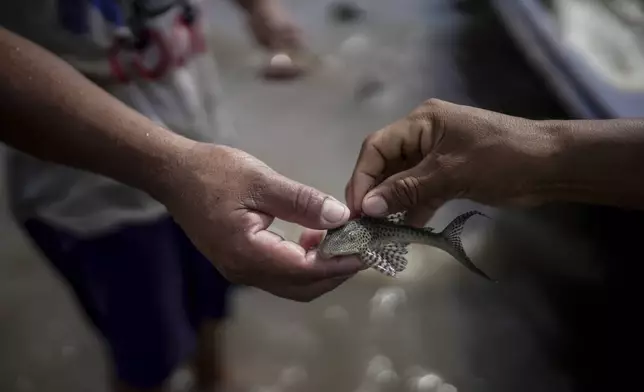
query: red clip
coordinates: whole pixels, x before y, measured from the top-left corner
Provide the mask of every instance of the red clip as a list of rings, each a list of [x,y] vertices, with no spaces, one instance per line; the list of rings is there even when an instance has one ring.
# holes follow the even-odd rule
[[[185,13],[181,13],[178,18],[177,23],[181,25],[187,29],[190,36],[191,54],[204,53],[206,50],[206,45],[203,30],[202,20],[200,12],[195,11],[193,14],[194,16],[190,21]]]
[[[149,40],[149,44],[146,49],[157,47],[159,51],[157,65],[151,68],[147,68],[143,63],[141,49],[134,59],[134,66],[140,75],[144,78],[152,80],[158,79],[164,75],[170,65],[172,55],[165,41],[159,32],[154,30],[147,29],[142,33],[148,34]]]
[[[116,78],[119,82],[124,83],[128,83],[130,80],[125,71],[121,62],[120,56],[122,49],[123,38],[116,38],[113,44],[108,51],[108,59],[110,67],[111,72]]]

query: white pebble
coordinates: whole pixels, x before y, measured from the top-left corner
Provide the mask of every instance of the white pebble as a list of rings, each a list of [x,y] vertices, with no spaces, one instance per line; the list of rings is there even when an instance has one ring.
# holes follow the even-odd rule
[[[434,374],[428,374],[421,377],[416,378],[412,379],[409,385],[410,391],[419,392],[437,392],[442,384],[442,379]]]
[[[386,288],[379,289],[371,300],[371,311],[370,317],[372,322],[376,322],[388,320],[392,320],[395,316],[397,311],[407,300],[405,291],[401,288],[397,287],[386,287]]]
[[[369,38],[363,34],[355,34],[348,38],[341,44],[340,51],[346,54],[355,54],[361,52],[365,52],[368,48],[370,44]]]
[[[291,57],[284,53],[278,53],[272,57],[270,61],[270,65],[273,67],[288,67],[292,66],[293,62],[291,58]]]
[[[308,381],[308,372],[303,367],[299,366],[291,366],[282,370],[279,379],[279,385],[286,388],[302,387],[302,385]]]
[[[418,379],[429,372],[424,368],[418,365],[415,365],[410,367],[405,370],[405,377],[408,378],[414,378]]]
[[[443,384],[443,385],[439,387],[438,392],[458,392],[457,388],[453,385],[449,384]]]
[[[367,374],[375,378],[383,371],[391,370],[393,366],[392,361],[388,357],[381,355],[377,355],[370,360],[367,367]]]
[[[194,376],[191,370],[187,367],[182,367],[173,374],[170,379],[170,390],[185,391],[190,390],[193,386],[195,382]]]
[[[398,377],[397,373],[393,370],[392,369],[388,369],[382,371],[377,374],[375,380],[378,385],[383,386],[390,386],[398,381]]]
[[[343,307],[339,305],[335,305],[327,307],[324,312],[324,318],[337,322],[343,322],[341,323],[347,322],[349,318],[349,314],[347,310]]]

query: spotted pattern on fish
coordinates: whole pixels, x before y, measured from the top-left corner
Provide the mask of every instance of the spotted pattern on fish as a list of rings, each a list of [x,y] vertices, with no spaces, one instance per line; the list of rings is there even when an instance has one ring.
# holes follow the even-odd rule
[[[380,246],[375,246],[372,253],[364,256],[377,260],[377,263],[374,269],[388,276],[395,276],[397,272],[403,272],[408,263],[406,257],[407,252],[408,254],[407,243],[395,243],[387,243]],[[406,218],[406,212],[401,212],[387,216],[386,220],[397,225],[402,225]]]
[[[449,253],[471,271],[484,277],[490,279],[486,274],[475,266],[466,254],[461,242],[461,236],[465,223],[472,217],[476,215],[486,216],[478,211],[470,211],[459,216],[455,219],[441,232],[437,233],[431,228],[424,228],[420,229],[404,225],[406,213],[399,213],[391,215],[383,219],[378,219],[364,216],[350,221],[342,227],[328,231],[326,236],[320,245],[319,250],[323,257],[331,257],[347,255],[358,255],[366,265],[385,275],[393,277],[399,272],[404,271],[408,264],[406,257],[408,253],[408,247],[412,242],[437,247]]]

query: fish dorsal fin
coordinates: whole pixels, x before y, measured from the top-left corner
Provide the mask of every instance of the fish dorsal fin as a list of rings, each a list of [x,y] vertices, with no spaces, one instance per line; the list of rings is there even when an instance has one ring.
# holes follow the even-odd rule
[[[402,212],[395,213],[387,216],[385,219],[390,222],[396,224],[400,224],[400,225],[404,224],[406,217],[406,211],[402,211]]]
[[[405,221],[407,216],[407,211],[402,211],[404,212],[400,212],[393,214],[389,215],[385,218],[388,222],[399,225],[405,225]],[[430,227],[425,227],[422,229],[428,232],[435,232],[435,229]]]

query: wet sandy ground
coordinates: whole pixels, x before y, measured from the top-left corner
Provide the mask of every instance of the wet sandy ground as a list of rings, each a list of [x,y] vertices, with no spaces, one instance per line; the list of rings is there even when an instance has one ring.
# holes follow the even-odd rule
[[[590,240],[585,212],[568,206],[532,212],[498,211],[459,200],[440,210],[430,224],[439,229],[463,210],[479,206],[499,219],[492,222],[474,221],[466,230],[466,248],[481,267],[502,281],[493,286],[466,271],[443,253],[425,248],[414,249],[410,269],[393,281],[368,271],[312,304],[296,304],[250,289],[239,290],[234,298],[234,314],[227,331],[227,355],[236,378],[250,389],[277,391],[471,391],[484,392],[527,391],[574,391],[577,366],[584,361],[577,356],[568,361],[571,343],[573,327],[598,303],[593,290],[604,271],[596,267],[597,250]],[[301,81],[284,84],[260,82],[256,76],[258,63],[263,60],[242,30],[238,13],[224,3],[216,9],[213,41],[217,49],[236,145],[259,157],[284,174],[340,197],[364,136],[406,114],[423,100],[433,97],[534,118],[565,118],[543,83],[526,64],[484,3],[441,0],[357,0],[367,13],[359,24],[338,26],[328,20],[328,1],[285,1],[303,27],[310,46],[321,59],[321,65]],[[83,320],[67,288],[22,238],[3,210],[0,221],[0,391],[107,391],[104,349]],[[275,228],[290,238],[297,238],[298,229],[280,221]],[[563,318],[560,307],[569,304],[579,318]]]

